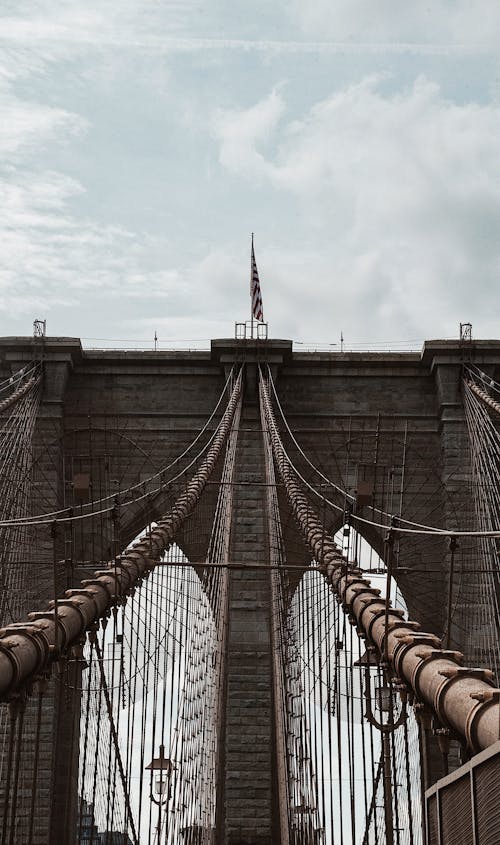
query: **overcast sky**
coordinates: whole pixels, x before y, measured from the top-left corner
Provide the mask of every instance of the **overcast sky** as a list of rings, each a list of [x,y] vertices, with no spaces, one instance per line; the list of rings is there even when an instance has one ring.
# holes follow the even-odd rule
[[[31,334],[33,318],[46,318],[48,334],[80,336],[95,346],[151,342],[155,329],[165,346],[206,346],[211,337],[233,336],[234,322],[249,317],[249,235],[254,232],[265,314],[271,335],[312,343],[336,343],[342,330],[347,343],[390,345],[400,341],[416,347],[423,338],[458,336],[458,322],[471,321],[475,337],[499,337],[500,271],[500,5],[492,0],[445,0],[406,4],[393,0],[210,0],[0,0],[0,335]]]

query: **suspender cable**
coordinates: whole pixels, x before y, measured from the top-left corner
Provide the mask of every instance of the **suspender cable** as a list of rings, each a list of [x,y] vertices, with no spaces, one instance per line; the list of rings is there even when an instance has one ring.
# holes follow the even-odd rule
[[[385,605],[359,570],[347,568],[338,548],[332,540],[324,537],[320,519],[302,491],[297,476],[284,450],[274,417],[267,386],[261,374],[263,401],[275,459],[293,512],[312,554],[323,567],[324,573],[347,610],[355,620],[358,628],[381,653],[386,652],[393,671],[415,694],[418,700],[428,704],[442,724],[453,729],[466,740],[471,750],[476,751],[487,747],[497,740],[500,717],[500,702],[492,693],[491,672],[461,668],[461,655],[457,652],[450,653],[441,649],[439,640],[432,634],[415,633],[415,623],[402,621],[401,614],[390,606],[387,614]]]

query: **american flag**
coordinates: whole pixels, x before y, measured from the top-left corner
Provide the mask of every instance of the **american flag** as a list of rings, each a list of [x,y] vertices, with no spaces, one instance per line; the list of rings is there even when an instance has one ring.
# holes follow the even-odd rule
[[[252,238],[251,263],[250,294],[251,298],[252,316],[259,321],[263,321],[263,305],[258,273],[254,252],[253,237]]]

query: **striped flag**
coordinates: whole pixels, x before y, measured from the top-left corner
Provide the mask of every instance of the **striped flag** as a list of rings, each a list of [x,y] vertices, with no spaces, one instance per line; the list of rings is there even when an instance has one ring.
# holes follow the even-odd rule
[[[252,235],[251,264],[250,293],[251,301],[252,317],[259,321],[263,321],[263,305],[258,273],[254,252],[253,239]]]

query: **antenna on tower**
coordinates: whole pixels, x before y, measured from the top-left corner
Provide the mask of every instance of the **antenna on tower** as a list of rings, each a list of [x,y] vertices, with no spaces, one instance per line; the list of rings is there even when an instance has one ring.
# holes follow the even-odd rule
[[[35,319],[33,325],[33,337],[37,338],[38,337],[45,337],[46,333],[46,320]]]
[[[460,342],[463,343],[471,342],[472,338],[472,324],[468,322],[466,323],[460,323]]]

